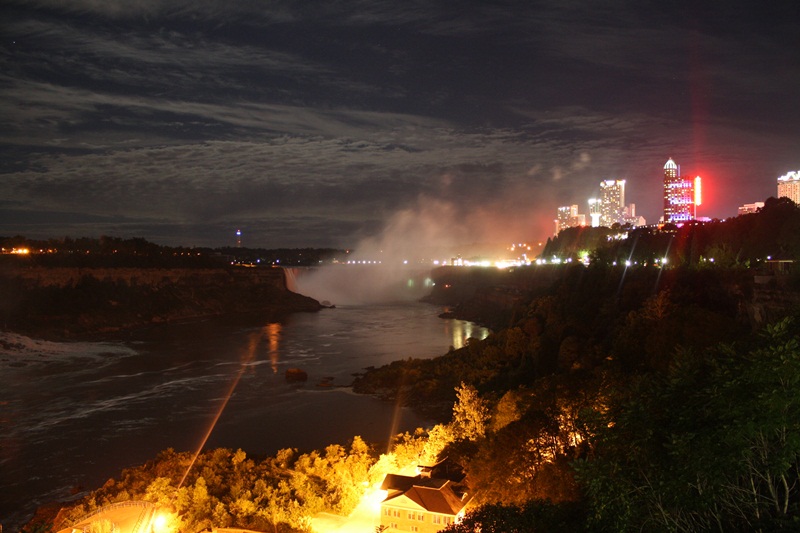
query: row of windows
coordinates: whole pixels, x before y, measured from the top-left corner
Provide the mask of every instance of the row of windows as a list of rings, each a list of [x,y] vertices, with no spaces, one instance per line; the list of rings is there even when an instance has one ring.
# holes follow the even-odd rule
[[[391,524],[390,522],[390,529],[393,530],[398,530],[400,529],[397,523],[392,522]],[[418,526],[410,526],[410,531],[414,532],[418,532],[419,531]]]
[[[425,517],[425,514],[420,512],[409,511],[407,516],[409,520],[413,520],[424,521]],[[399,509],[391,508],[386,507],[384,511],[385,516],[395,517],[399,518],[401,516],[401,512]]]
[[[414,532],[419,532],[419,527],[414,525],[411,525],[409,531]],[[398,524],[393,522],[394,523],[390,523],[390,529],[399,530]]]
[[[431,517],[433,523],[439,525],[449,525],[454,522],[452,517],[433,514]],[[425,514],[421,512],[407,511],[407,518],[410,520],[416,520],[421,522],[425,521]],[[384,510],[384,514],[389,517],[400,518],[401,516],[401,509],[385,507]],[[411,526],[411,531],[417,531],[416,526]],[[391,523],[392,528],[397,529],[396,523]]]

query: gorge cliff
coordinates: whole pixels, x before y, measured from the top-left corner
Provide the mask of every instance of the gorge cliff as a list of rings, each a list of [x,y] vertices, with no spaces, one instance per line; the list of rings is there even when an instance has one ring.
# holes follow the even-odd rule
[[[85,268],[47,267],[32,265],[4,265],[0,273],[0,327],[23,334],[58,339],[76,338],[162,323],[213,316],[248,315],[272,319],[291,312],[318,311],[322,306],[315,300],[287,290],[283,268],[210,267],[206,268]]]

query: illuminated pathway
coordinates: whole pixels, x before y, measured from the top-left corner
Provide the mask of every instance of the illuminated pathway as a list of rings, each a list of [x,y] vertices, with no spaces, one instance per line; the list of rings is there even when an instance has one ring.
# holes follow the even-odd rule
[[[57,533],[71,533],[87,531],[96,531],[105,530],[101,524],[110,523],[112,527],[107,529],[116,533],[165,533],[168,529],[168,514],[160,512],[155,504],[142,501],[129,501],[110,504],[84,517],[78,522],[68,528],[61,530]]]
[[[345,517],[328,513],[320,513],[313,518],[311,526],[314,533],[374,533],[380,522],[380,503],[385,496],[385,492],[373,490],[368,492],[351,514]]]

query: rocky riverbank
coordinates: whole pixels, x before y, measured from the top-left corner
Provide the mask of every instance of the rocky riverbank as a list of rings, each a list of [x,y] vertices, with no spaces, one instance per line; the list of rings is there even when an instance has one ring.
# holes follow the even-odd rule
[[[230,267],[201,268],[72,268],[29,266],[16,268],[4,268],[0,273],[0,325],[4,329],[32,336],[51,339],[85,338],[101,334],[151,325],[206,317],[243,315],[258,316],[272,319],[288,313],[318,311],[322,306],[315,300],[287,290],[283,269]]]

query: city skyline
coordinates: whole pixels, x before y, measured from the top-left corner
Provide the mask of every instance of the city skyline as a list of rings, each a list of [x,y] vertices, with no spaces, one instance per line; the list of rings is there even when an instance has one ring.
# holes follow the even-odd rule
[[[780,1],[761,7],[740,0],[726,3],[722,12],[710,6],[642,2],[627,6],[556,2],[489,4],[467,1],[455,8],[443,2],[395,3],[375,0],[347,3],[237,2],[45,0],[8,0],[0,27],[0,110],[6,119],[0,140],[0,235],[144,238],[163,245],[222,246],[236,242],[235,231],[241,230],[248,247],[352,247],[363,241],[380,248],[425,242],[434,247],[481,241],[516,242],[543,239],[552,233],[553,208],[598,195],[599,180],[626,180],[626,202],[650,223],[662,213],[660,168],[669,156],[703,178],[704,200],[699,217],[735,217],[738,207],[776,195],[775,178],[800,168],[800,106],[792,91],[800,81],[793,3]]]

